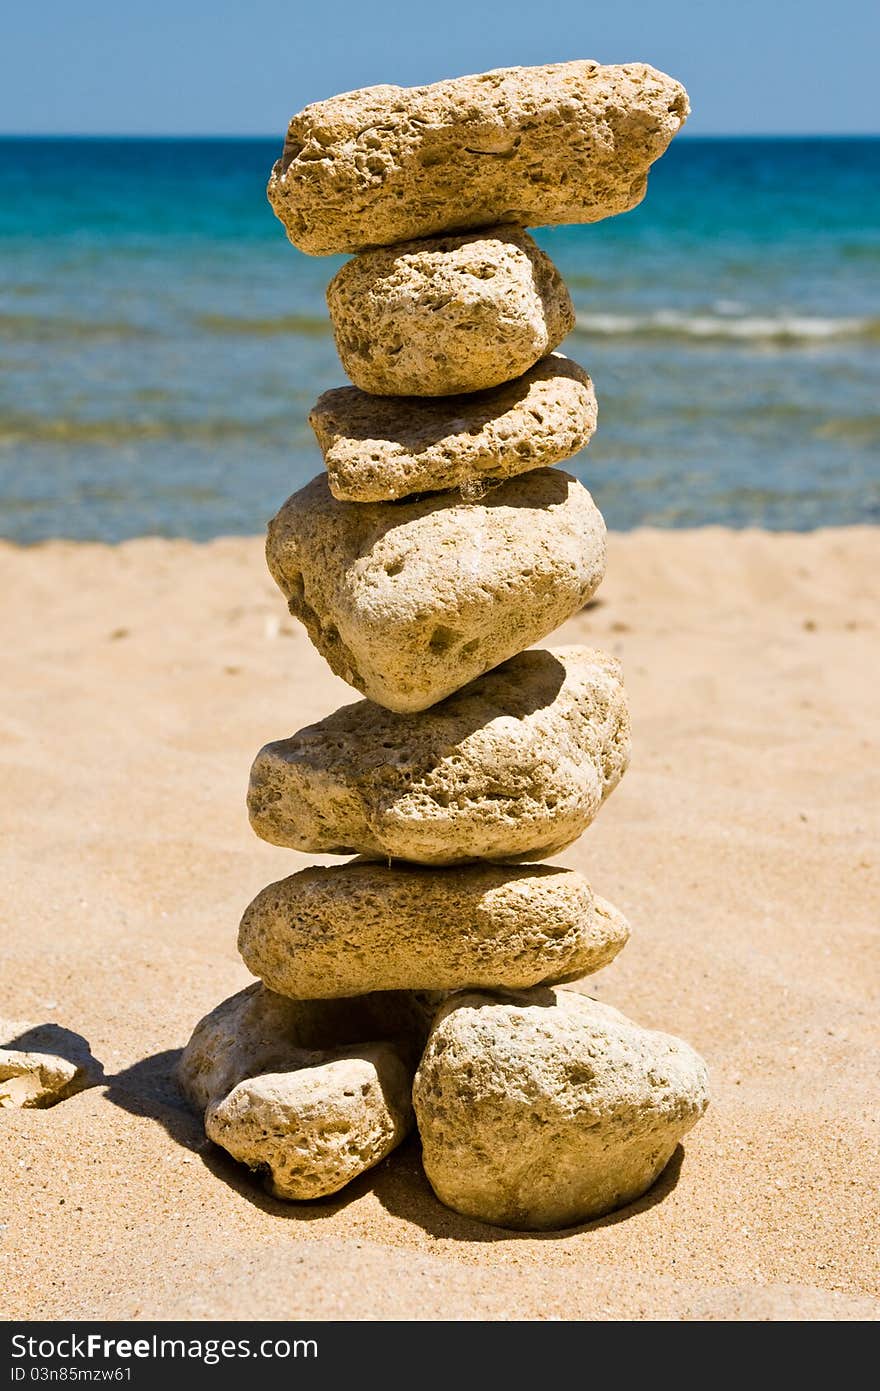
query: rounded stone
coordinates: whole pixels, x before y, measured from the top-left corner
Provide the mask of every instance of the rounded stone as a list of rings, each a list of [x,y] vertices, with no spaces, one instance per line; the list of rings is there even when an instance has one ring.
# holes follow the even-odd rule
[[[384,85],[349,92],[308,106],[291,119],[282,155],[274,166],[267,196],[292,243],[313,255],[355,251],[456,230],[510,223],[525,226],[592,222],[634,208],[644,196],[649,167],[664,151],[689,114],[687,94],[678,82],[649,66],[639,63],[603,66],[590,59],[532,67],[513,67],[412,88]]]
[[[415,1062],[426,1035],[432,1011],[431,1004],[403,994],[360,995],[357,999],[290,999],[270,991],[259,980],[220,1003],[198,1023],[178,1062],[177,1080],[188,1101],[198,1113],[228,1094],[239,1082],[264,1073],[288,1072],[311,1063],[319,1053],[376,1040],[392,1041]]]
[[[399,1144],[412,1127],[411,1073],[393,1045],[378,1042],[331,1058],[319,1057],[295,1071],[269,1072],[240,1082],[225,1097],[209,1105],[204,1122],[208,1137],[263,1177],[268,1191],[277,1198],[296,1200],[316,1199],[335,1193],[360,1174],[376,1165]]]
[[[708,1103],[708,1074],[702,1059],[681,1039],[642,1028],[614,1009],[577,993],[540,988],[511,995],[469,994],[455,996],[439,1011],[414,1082],[413,1097],[427,1177],[441,1202],[467,1216],[514,1229],[555,1229],[595,1219],[640,1197],[659,1177],[681,1139],[702,1116]]]
[[[576,978],[598,970],[612,959],[627,941],[628,928],[623,917],[594,897],[589,885],[575,872],[538,865],[518,868],[482,864],[444,869],[358,861],[338,867],[311,867],[266,887],[245,910],[237,942],[244,962],[271,990],[295,997],[333,997],[388,990],[451,990],[490,986],[527,987],[544,982]]]
[[[290,612],[305,624],[311,640],[335,673],[379,704],[398,712],[422,711],[543,637],[584,606],[603,579],[606,558],[605,525],[589,494],[576,479],[559,469],[540,469],[498,483],[483,500],[465,501],[460,494],[443,493],[396,503],[347,504],[334,499],[323,474],[290,498],[269,525],[266,554],[269,569],[288,602]]]
[[[394,500],[418,493],[460,489],[466,497],[478,500],[487,484],[541,467],[558,464],[588,445],[597,423],[597,400],[589,377],[580,366],[560,354],[550,354],[516,380],[481,393],[428,400],[374,396],[350,386],[324,392],[308,417],[323,453],[331,493],[339,500],[357,502]]]
[[[366,392],[386,396],[433,397],[484,390],[516,378],[556,347],[575,325],[575,315],[567,289],[553,263],[522,228],[503,227],[381,248],[356,256],[342,267],[328,287],[327,300],[341,363],[355,385]]]
[[[539,860],[563,849],[581,834],[624,773],[629,757],[629,721],[619,661],[600,651],[575,646],[554,651],[525,651],[422,715],[399,715],[366,700],[349,705],[289,738],[267,745],[258,755],[252,768],[248,802],[252,827],[265,841],[303,851],[388,857],[440,865],[483,859],[491,861]]]

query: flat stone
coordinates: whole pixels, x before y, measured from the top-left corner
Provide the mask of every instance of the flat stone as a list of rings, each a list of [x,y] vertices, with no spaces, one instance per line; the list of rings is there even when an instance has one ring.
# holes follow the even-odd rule
[[[0,1100],[0,1109],[42,1109],[53,1106],[104,1080],[102,1065],[93,1056],[86,1039],[71,1030],[53,1023],[33,1024],[0,1019]]]
[[[525,651],[423,715],[399,715],[366,700],[346,706],[290,738],[265,746],[253,764],[248,801],[253,830],[266,841],[303,851],[388,857],[439,865],[483,859],[491,861],[538,860],[562,850],[582,833],[625,771],[629,755],[629,722],[619,663],[611,656],[581,646],[554,651]]]
[[[344,503],[334,499],[322,474],[290,498],[269,525],[266,561],[293,614],[304,623],[312,641],[337,675],[381,705],[399,712],[423,711],[494,666],[547,635],[586,603],[603,579],[606,556],[604,523],[588,492],[572,477],[559,469],[539,469],[498,483],[483,500],[465,501],[459,493],[443,493],[397,503]]]
[[[61,1057],[17,1050],[0,1049],[0,1109],[13,1108],[45,1108],[65,1099],[71,1094],[78,1075],[78,1069],[76,1065]]]
[[[274,993],[258,981],[220,1003],[198,1023],[178,1063],[177,1080],[191,1106],[200,1113],[227,1095],[240,1082],[261,1074],[288,1072],[314,1063],[317,1057],[345,1046],[374,1041],[393,1041],[401,1052],[408,1052],[414,1063],[426,1035],[432,1011],[431,1002],[400,994],[362,995],[355,999],[293,1000]]]
[[[247,967],[273,991],[299,998],[347,996],[381,990],[450,990],[499,985],[519,988],[583,976],[609,963],[626,942],[629,928],[620,914],[595,899],[589,885],[574,871],[531,865],[519,868],[482,864],[442,869],[359,861],[339,867],[310,867],[265,888],[244,912],[237,945]]]
[[[324,392],[308,417],[324,456],[330,491],[339,500],[362,503],[403,498],[416,493],[460,489],[467,498],[479,498],[486,484],[563,461],[587,446],[597,424],[597,403],[590,377],[580,366],[560,354],[551,354],[514,381],[481,393],[430,400],[374,396],[350,386]]]
[[[555,1229],[591,1220],[637,1199],[657,1180],[681,1139],[701,1117],[708,1103],[708,1074],[702,1059],[682,1039],[641,1028],[616,1010],[580,994],[539,988],[511,995],[470,994],[453,996],[438,1014],[415,1080],[413,1096],[427,1176],[441,1202],[467,1216],[514,1229]]]
[[[357,255],[344,265],[328,286],[327,300],[341,363],[355,385],[368,393],[391,396],[433,397],[484,390],[518,377],[559,344],[574,326],[575,316],[569,293],[551,260],[522,229],[507,227],[406,243]]]
[[[271,1072],[239,1082],[227,1096],[209,1106],[205,1118],[206,1135],[238,1160],[261,1174],[271,1195],[282,1199],[307,1200],[331,1195],[387,1156],[404,1138],[412,1127],[411,1086],[413,1074],[396,1048],[387,1043],[375,1043],[329,1058],[319,1056],[296,1071]]]
[[[383,85],[343,94],[310,105],[291,119],[281,159],[273,166],[268,197],[291,242],[314,256],[358,250],[451,231],[509,223],[525,226],[592,222],[634,208],[645,194],[648,170],[683,124],[689,111],[686,91],[678,82],[649,66],[640,63],[604,66],[588,59],[528,68],[509,68],[413,88]]]

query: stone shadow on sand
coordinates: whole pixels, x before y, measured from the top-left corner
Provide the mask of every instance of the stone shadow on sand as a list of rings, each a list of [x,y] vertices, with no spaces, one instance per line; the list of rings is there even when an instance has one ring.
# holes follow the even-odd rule
[[[432,1237],[473,1243],[524,1240],[557,1240],[615,1225],[651,1208],[665,1199],[676,1188],[684,1156],[683,1146],[679,1143],[663,1172],[652,1187],[639,1199],[603,1217],[572,1226],[548,1231],[533,1231],[496,1227],[463,1216],[445,1207],[435,1196],[421,1166],[418,1137],[414,1136],[375,1171],[374,1189],[378,1199],[389,1213],[419,1226]]]
[[[204,1132],[200,1119],[189,1109],[176,1084],[175,1073],[182,1049],[172,1049],[149,1055],[125,1069],[106,1078],[106,1099],[131,1114],[152,1119],[162,1126],[173,1140],[185,1148],[197,1153],[205,1142]]]
[[[107,1079],[106,1099],[135,1115],[149,1117],[161,1125],[176,1143],[196,1154],[209,1172],[254,1206],[269,1215],[295,1222],[314,1222],[331,1217],[372,1192],[389,1215],[410,1222],[435,1238],[475,1243],[523,1240],[557,1240],[618,1224],[660,1203],[676,1188],[684,1156],[683,1146],[679,1143],[663,1173],[648,1192],[634,1202],[600,1219],[553,1231],[524,1231],[490,1226],[450,1210],[437,1200],[422,1169],[419,1137],[414,1133],[380,1164],[357,1177],[340,1192],[318,1200],[299,1202],[278,1200],[265,1191],[257,1177],[206,1138],[201,1118],[190,1109],[178,1087],[174,1075],[182,1050],[176,1048],[149,1056]]]
[[[176,1070],[183,1049],[172,1049],[150,1055],[116,1074],[106,1078],[105,1099],[134,1115],[149,1118],[162,1126],[173,1141],[196,1155],[213,1175],[267,1214],[283,1218],[309,1221],[331,1216],[370,1190],[375,1171],[368,1171],[349,1184],[341,1193],[313,1202],[293,1203],[274,1198],[264,1190],[259,1177],[249,1171],[206,1137],[202,1120],[189,1106],[176,1083]]]
[[[104,1080],[104,1069],[102,1063],[93,1055],[90,1045],[84,1036],[52,1021],[41,1024],[33,1025],[12,1034],[0,1028],[0,1048],[61,1057],[82,1069],[91,1080],[89,1085],[95,1085]]]

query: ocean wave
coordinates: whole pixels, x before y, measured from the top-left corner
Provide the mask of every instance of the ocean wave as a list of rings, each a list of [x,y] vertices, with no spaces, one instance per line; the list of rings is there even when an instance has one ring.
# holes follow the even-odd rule
[[[660,310],[648,315],[604,313],[582,313],[577,315],[576,334],[591,337],[614,337],[666,339],[709,342],[748,342],[787,346],[807,346],[839,339],[880,341],[880,317],[828,317],[797,315],[737,315]]]
[[[841,440],[854,445],[874,445],[880,443],[880,414],[844,417],[832,417],[822,422],[814,431],[817,438],[833,440]]]
[[[285,416],[258,421],[218,416],[199,419],[161,418],[113,418],[87,419],[74,417],[29,415],[11,412],[0,414],[0,447],[37,443],[67,445],[107,445],[124,446],[160,440],[199,442],[227,442],[232,438],[273,443],[288,442],[300,423]]]
[[[25,341],[98,340],[156,336],[157,329],[127,320],[82,319],[52,315],[0,312],[0,340]],[[315,316],[298,314],[270,317],[242,317],[220,314],[206,314],[195,317],[194,322],[199,329],[212,334],[269,337],[288,335],[312,337],[325,337],[331,332],[329,320]],[[175,336],[168,330],[168,336]]]
[[[196,317],[197,325],[206,331],[221,334],[234,334],[260,336],[293,335],[323,337],[331,332],[329,320],[316,316],[292,314],[282,316],[251,318],[217,314],[207,314]]]
[[[63,339],[73,339],[140,338],[152,335],[153,329],[128,321],[84,320],[46,315],[7,313],[0,313],[0,340],[57,341]]]

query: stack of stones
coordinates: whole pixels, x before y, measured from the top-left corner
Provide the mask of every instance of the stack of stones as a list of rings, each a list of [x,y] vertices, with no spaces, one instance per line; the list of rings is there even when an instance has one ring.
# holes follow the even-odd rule
[[[265,888],[243,914],[238,947],[257,981],[200,1022],[181,1062],[181,1080],[213,1140],[265,1177],[274,1195],[299,1200],[330,1194],[385,1157],[417,1123],[426,1174],[440,1200],[463,1214],[508,1227],[555,1228],[592,1218],[637,1198],[652,1184],[706,1105],[706,1067],[683,1041],[644,1029],[583,993],[554,989],[606,966],[628,940],[627,922],[575,872],[536,862],[569,846],[587,827],[628,766],[629,726],[619,662],[596,649],[527,650],[586,604],[604,577],[606,528],[587,490],[556,465],[586,445],[596,425],[596,398],[584,369],[553,351],[573,326],[573,307],[560,275],[523,226],[592,221],[633,207],[644,195],[647,171],[688,115],[682,86],[647,66],[575,62],[532,69],[509,69],[413,89],[378,87],[319,102],[294,117],[268,195],[293,244],[312,254],[355,253],[332,280],[327,298],[341,360],[354,385],[324,393],[310,415],[327,470],[290,498],[268,527],[267,563],[290,607],[334,672],[366,696],[257,754],[248,801],[254,831],[275,846],[354,857],[340,866],[307,868]]]

